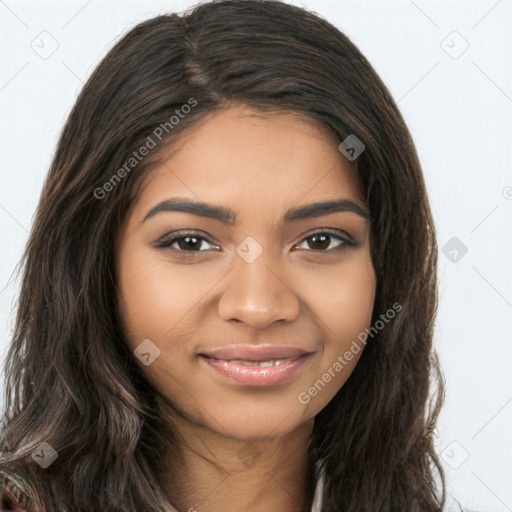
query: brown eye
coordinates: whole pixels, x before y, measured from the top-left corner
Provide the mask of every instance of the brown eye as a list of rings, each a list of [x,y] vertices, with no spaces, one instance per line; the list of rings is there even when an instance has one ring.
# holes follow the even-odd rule
[[[352,247],[357,244],[347,236],[341,232],[334,233],[329,231],[319,231],[312,234],[303,239],[301,243],[296,245],[295,248],[304,249],[299,246],[306,243],[308,248],[314,251],[325,252],[329,252],[332,250],[344,249],[347,245]],[[339,242],[333,246],[331,245],[336,238]]]
[[[205,244],[209,244],[218,251],[219,247],[200,234],[193,232],[175,232],[166,235],[163,237],[153,245],[154,248],[169,250],[181,256],[193,256],[194,253],[203,252],[207,251],[210,248],[201,249]]]
[[[200,250],[201,245],[204,240],[198,237],[189,236],[180,237],[175,239],[178,243],[178,247],[182,250],[192,249],[195,250]]]

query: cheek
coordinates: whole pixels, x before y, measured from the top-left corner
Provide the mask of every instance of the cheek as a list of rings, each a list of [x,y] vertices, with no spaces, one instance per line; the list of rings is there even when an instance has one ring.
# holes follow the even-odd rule
[[[306,388],[302,389],[298,397],[299,401],[314,415],[324,408],[349,378],[364,350],[364,331],[370,326],[374,302],[376,281],[373,267],[369,258],[357,261],[334,274],[325,277],[325,284],[321,278],[316,280],[316,301],[312,301],[315,305],[318,318],[325,334],[322,355],[314,377]]]
[[[343,348],[343,343],[348,337],[356,336],[367,327],[371,321],[374,303],[376,282],[373,266],[369,255],[361,258],[354,258],[349,264],[342,266],[335,271],[327,271],[315,275],[315,279],[311,281],[307,295],[315,313],[321,321],[326,334],[327,345],[333,345],[340,344],[339,348]]]
[[[133,254],[133,258],[121,260],[119,266],[119,286],[122,299],[122,313],[130,345],[136,344],[144,339],[148,338],[162,341],[167,337],[177,323],[180,322],[180,329],[187,321],[187,314],[194,306],[198,304],[204,294],[205,276],[201,276],[190,267],[177,270],[162,258]]]
[[[373,267],[367,262],[363,262],[351,271],[344,272],[339,281],[335,281],[331,289],[330,300],[324,304],[325,320],[335,333],[357,335],[370,324],[375,296],[375,278]]]
[[[204,276],[201,284],[191,268],[178,270],[163,259],[134,250],[125,252],[118,262],[118,280],[121,299],[121,314],[126,343],[142,372],[153,387],[163,393],[175,403],[181,403],[187,379],[187,364],[190,357],[187,344],[179,341],[189,338],[193,330],[190,317],[193,316],[193,308],[204,294]],[[149,360],[145,361],[139,355],[150,352]]]
[[[119,286],[122,299],[123,311],[123,316],[130,344],[136,344],[146,338],[154,338],[163,327],[163,319],[161,311],[165,305],[170,306],[169,301],[173,294],[165,293],[166,287],[165,283],[152,264],[141,259],[133,259],[121,261]]]

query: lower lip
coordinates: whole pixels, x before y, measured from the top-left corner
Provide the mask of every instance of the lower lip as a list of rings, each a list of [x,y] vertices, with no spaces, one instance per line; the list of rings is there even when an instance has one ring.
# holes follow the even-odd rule
[[[243,384],[253,386],[269,386],[278,384],[286,380],[301,369],[311,358],[314,354],[307,354],[299,358],[287,361],[277,366],[259,367],[261,366],[249,366],[225,360],[220,360],[202,356],[199,358],[204,360],[217,371],[230,379]]]

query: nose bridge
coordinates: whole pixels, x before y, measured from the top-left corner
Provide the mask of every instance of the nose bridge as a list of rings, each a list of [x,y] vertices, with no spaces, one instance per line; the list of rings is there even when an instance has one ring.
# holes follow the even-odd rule
[[[263,328],[278,320],[285,320],[292,321],[298,316],[300,308],[300,300],[285,277],[280,271],[282,267],[279,253],[270,249],[264,249],[256,239],[249,236],[236,247],[236,253],[233,258],[232,268],[227,277],[227,283],[219,302],[219,315],[226,320],[236,319],[257,328]]]

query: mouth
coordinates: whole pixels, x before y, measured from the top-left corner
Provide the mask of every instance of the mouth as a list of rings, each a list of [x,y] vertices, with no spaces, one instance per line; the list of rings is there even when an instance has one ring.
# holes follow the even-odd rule
[[[252,386],[267,386],[279,384],[287,380],[302,369],[315,353],[294,346],[284,345],[231,345],[208,352],[198,354],[198,358],[230,381]]]

